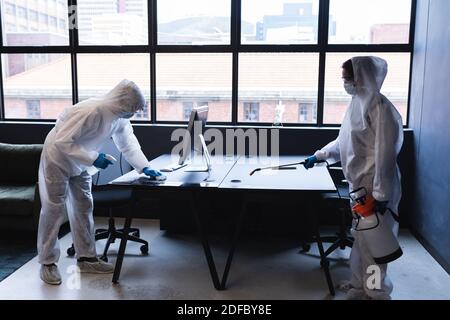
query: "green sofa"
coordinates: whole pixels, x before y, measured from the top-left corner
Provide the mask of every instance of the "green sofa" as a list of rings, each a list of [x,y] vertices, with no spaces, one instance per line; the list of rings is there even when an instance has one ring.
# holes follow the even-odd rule
[[[17,145],[0,143],[0,230],[4,231],[9,230],[23,230],[36,231],[38,227],[40,208],[40,202],[38,184],[38,169],[43,145]]]

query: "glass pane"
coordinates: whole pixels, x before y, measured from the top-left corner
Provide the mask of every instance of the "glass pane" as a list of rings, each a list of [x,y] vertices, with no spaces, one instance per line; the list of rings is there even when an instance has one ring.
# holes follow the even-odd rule
[[[231,20],[230,16],[231,10],[231,0],[163,0],[157,2],[158,40],[158,44],[169,45],[223,45],[230,44],[230,32]]]
[[[150,58],[149,54],[81,54],[77,55],[78,80],[79,100],[81,101],[91,97],[102,95],[108,92],[123,79],[127,79],[136,83],[143,93],[147,101],[147,108],[134,116],[133,120],[150,120],[151,115],[149,111],[150,91]]]
[[[71,64],[70,55],[66,54],[3,54],[2,57],[4,94],[5,104],[5,117],[17,119],[55,119],[64,108],[73,104],[72,103]]]
[[[4,45],[13,46],[40,46],[69,45],[68,24],[68,8],[67,1],[43,0],[24,1],[16,0],[1,0],[1,14]]]
[[[318,20],[319,0],[242,0],[241,44],[316,44],[318,37]]]
[[[156,59],[157,116],[158,121],[188,121],[188,117],[192,108],[196,106],[209,105],[208,121],[221,122],[227,122],[231,121],[232,66],[232,55],[228,53],[175,53],[173,54],[157,54]]]
[[[375,1],[371,0],[330,0],[329,33],[329,43],[336,44],[394,44],[409,43],[410,18],[411,14],[411,0],[379,0]]]
[[[148,44],[148,21],[147,0],[117,0],[113,1],[109,0],[98,1],[86,0],[77,0],[78,15],[79,43],[82,45],[144,45]]]
[[[338,124],[342,123],[345,112],[352,98],[343,89],[342,72],[341,66],[344,62],[354,56],[369,55],[374,55],[386,60],[388,64],[388,73],[383,85],[381,91],[394,105],[398,110],[402,116],[404,124],[406,125],[409,88],[410,68],[410,53],[329,53],[327,56],[326,67],[325,90],[324,119],[324,124]]]
[[[317,116],[318,77],[319,63],[319,53],[242,53],[239,57],[239,98],[238,121],[243,122],[286,123],[317,123]]]

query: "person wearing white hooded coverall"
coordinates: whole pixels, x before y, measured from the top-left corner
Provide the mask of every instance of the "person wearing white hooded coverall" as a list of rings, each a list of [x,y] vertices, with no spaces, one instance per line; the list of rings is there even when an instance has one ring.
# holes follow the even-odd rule
[[[103,273],[113,272],[113,266],[96,258],[96,254],[91,187],[92,178],[85,170],[93,165],[103,169],[112,163],[100,151],[109,138],[112,138],[119,151],[123,153],[126,160],[140,173],[158,177],[160,173],[148,167],[148,161],[142,151],[129,120],[137,111],[144,108],[146,101],[137,85],[130,81],[123,80],[104,96],[89,99],[65,109],[59,117],[55,126],[46,137],[39,167],[39,187],[42,206],[40,216],[37,242],[38,260],[41,265],[40,277],[47,284],[61,284],[61,277],[56,265],[60,255],[58,233],[67,211],[80,272]]]
[[[343,64],[343,76],[345,89],[352,96],[352,100],[347,110],[337,139],[333,141],[307,159],[306,168],[311,168],[317,161],[328,160],[336,162],[341,161],[344,175],[349,184],[350,191],[365,187],[369,195],[373,196],[378,206],[391,209],[397,215],[401,194],[400,173],[397,163],[397,158],[403,143],[403,124],[401,116],[393,105],[380,91],[387,74],[387,62],[379,57],[355,57]],[[360,232],[351,231],[355,239],[350,258],[350,265],[352,272],[351,279],[344,288],[348,290],[347,299],[390,299],[393,286],[387,275],[387,264],[378,265],[381,271],[381,288],[372,290],[367,281],[372,274],[367,267],[376,265]],[[389,213],[385,213],[383,217],[392,228],[396,237],[398,233],[398,225]]]

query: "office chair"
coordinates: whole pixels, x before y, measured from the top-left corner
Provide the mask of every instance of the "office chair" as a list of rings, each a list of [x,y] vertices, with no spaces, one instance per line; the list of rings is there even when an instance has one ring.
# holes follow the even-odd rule
[[[332,166],[327,163],[327,168],[334,183],[336,188],[336,192],[330,193],[323,193],[322,197],[328,205],[332,207],[338,215],[340,220],[339,223],[339,229],[335,236],[326,236],[320,237],[323,243],[329,243],[333,244],[325,251],[325,256],[329,256],[333,252],[338,249],[345,250],[346,247],[352,248],[353,244],[354,238],[349,235],[349,229],[351,225],[352,215],[350,207],[349,187],[342,172],[342,168],[337,166],[339,164]],[[303,243],[301,253],[307,253],[310,249],[310,244]]]
[[[92,187],[92,193],[94,204],[94,208],[102,208],[108,210],[109,216],[108,225],[108,229],[99,229],[95,230],[95,240],[107,239],[107,240],[101,259],[106,262],[108,262],[107,253],[111,244],[115,242],[116,239],[122,239],[125,230],[116,228],[113,213],[113,208],[117,208],[129,206],[132,208],[135,201],[133,190],[130,188],[125,189],[114,187],[107,185],[97,185],[99,179],[100,173],[97,173],[96,183]],[[130,228],[127,235],[127,240],[143,244],[141,245],[140,250],[143,255],[148,254],[149,248],[148,242],[140,238],[140,232],[138,228]],[[75,249],[73,243],[72,246],[67,249],[68,256],[75,256]],[[121,172],[123,174],[121,162],[120,164]],[[120,160],[122,160],[122,155],[120,155]]]

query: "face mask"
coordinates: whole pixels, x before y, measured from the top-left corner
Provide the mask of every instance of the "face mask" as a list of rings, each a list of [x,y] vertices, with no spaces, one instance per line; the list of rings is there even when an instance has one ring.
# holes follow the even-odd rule
[[[344,84],[344,88],[345,90],[348,94],[353,96],[356,95],[356,87],[354,83],[355,82],[345,82]]]

